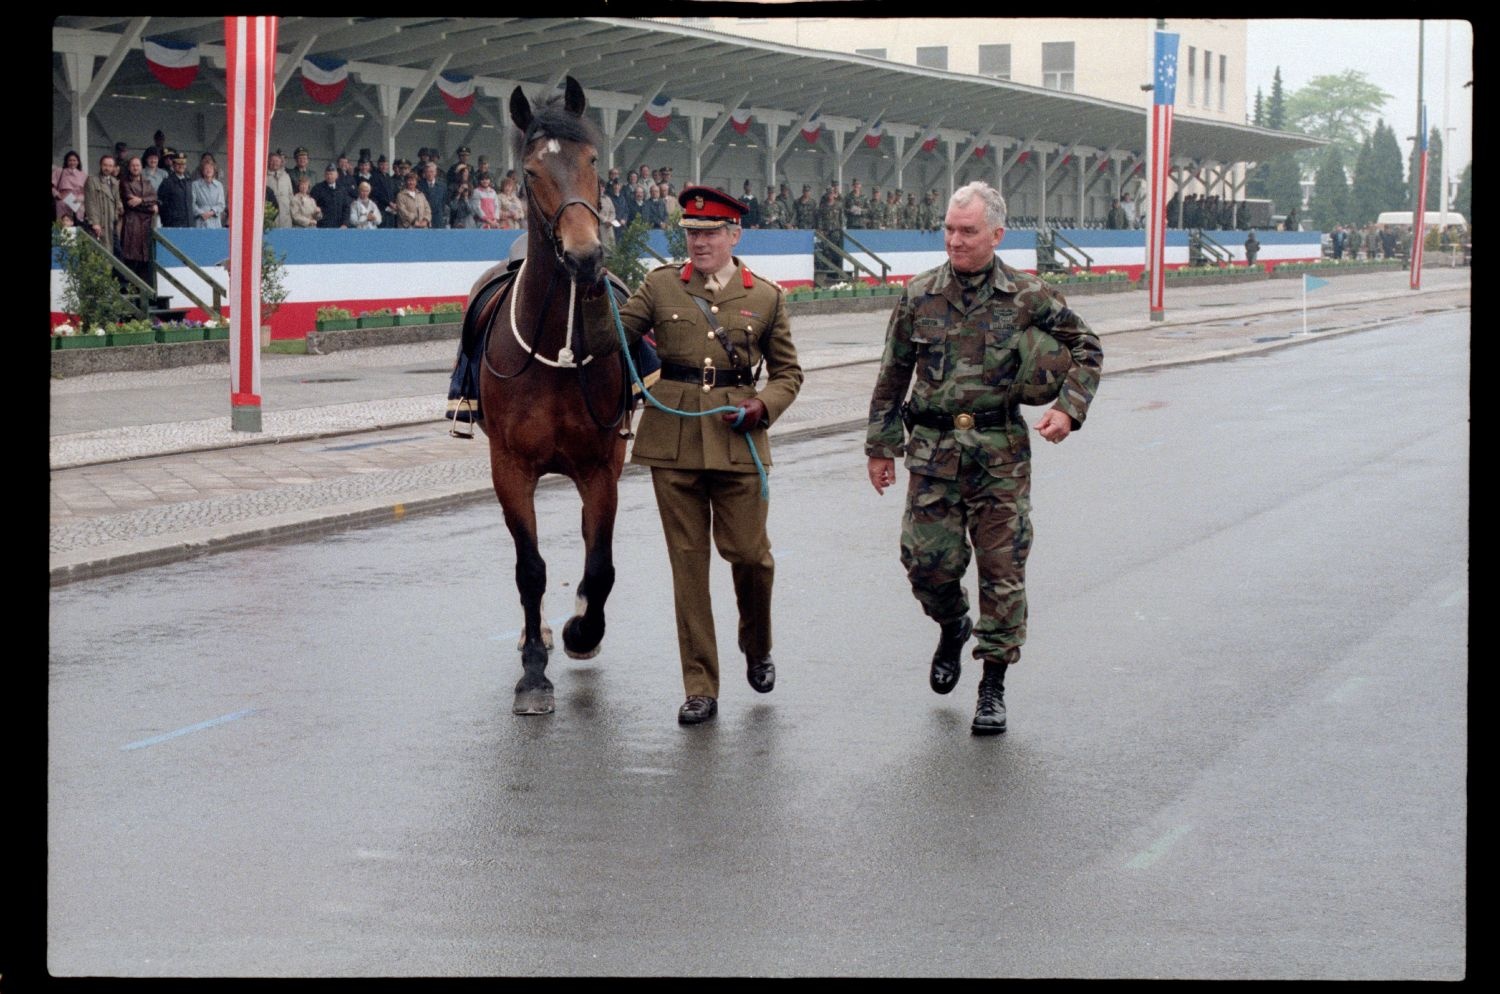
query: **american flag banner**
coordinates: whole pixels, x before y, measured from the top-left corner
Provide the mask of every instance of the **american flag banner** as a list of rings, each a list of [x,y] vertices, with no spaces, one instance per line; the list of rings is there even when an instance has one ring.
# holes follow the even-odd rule
[[[1414,290],[1421,289],[1421,270],[1426,232],[1425,217],[1425,204],[1429,158],[1429,142],[1426,107],[1424,103],[1421,109],[1418,131],[1419,135],[1419,170],[1417,203],[1413,214],[1410,288]]]
[[[1153,94],[1149,128],[1149,150],[1148,201],[1153,207],[1148,216],[1147,233],[1147,266],[1150,272],[1149,297],[1150,316],[1154,321],[1164,317],[1164,255],[1166,219],[1161,206],[1167,203],[1166,187],[1170,169],[1171,132],[1177,73],[1178,34],[1158,31],[1155,35],[1153,66]]]
[[[239,430],[260,431],[260,286],[264,217],[266,160],[271,118],[274,113],[277,17],[225,17],[227,104],[227,165],[233,184],[230,212],[230,274],[229,301],[231,309],[230,363],[232,428]]]

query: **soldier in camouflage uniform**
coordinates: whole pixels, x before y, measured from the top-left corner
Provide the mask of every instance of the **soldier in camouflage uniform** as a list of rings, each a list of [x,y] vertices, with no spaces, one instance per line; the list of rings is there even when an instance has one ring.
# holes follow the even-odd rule
[[[868,197],[862,192],[860,180],[856,179],[852,184],[848,197],[844,199],[843,205],[847,229],[863,229],[874,226],[869,223],[870,202]]]
[[[1005,202],[999,193],[980,181],[957,190],[947,209],[945,243],[949,262],[911,278],[893,313],[870,409],[866,447],[869,479],[879,494],[895,482],[894,458],[903,454],[910,475],[901,536],[901,559],[922,610],[942,627],[930,670],[930,684],[939,694],[951,691],[959,676],[961,650],[972,632],[978,639],[972,655],[984,663],[972,732],[986,735],[1006,730],[1003,690],[1005,668],[1018,661],[1026,633],[1025,565],[1031,544],[1029,435],[1019,409],[1022,331],[1032,326],[1048,332],[1071,356],[1055,402],[1034,425],[1041,437],[1056,444],[1081,427],[1099,382],[1102,353],[1098,338],[1055,290],[1038,277],[1008,268],[994,254],[1004,236]],[[980,620],[974,627],[962,581],[972,554],[979,566]],[[911,385],[910,405],[902,404]]]
[[[801,196],[792,205],[796,229],[814,229],[816,221],[817,202],[812,199],[811,190],[809,185],[804,184]]]
[[[842,246],[843,234],[846,220],[843,203],[838,195],[836,186],[832,186],[825,194],[823,200],[818,204],[815,223],[817,231],[835,245]],[[820,243],[816,246],[815,257],[815,267],[828,278],[842,273],[842,261],[832,252]]]
[[[937,202],[937,195],[935,190],[929,190],[920,206],[917,218],[918,227],[925,231],[939,231],[943,226],[943,214]]]
[[[907,193],[905,202],[901,206],[901,228],[908,228],[918,232],[921,227],[921,204],[916,203],[916,193]]]
[[[868,228],[879,230],[888,228],[885,200],[878,186],[874,186],[871,190],[869,207],[866,218]]]

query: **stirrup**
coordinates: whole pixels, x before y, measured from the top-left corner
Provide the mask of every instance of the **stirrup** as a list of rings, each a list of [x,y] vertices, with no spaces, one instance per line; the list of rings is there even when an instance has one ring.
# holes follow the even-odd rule
[[[475,411],[469,398],[461,398],[461,407],[454,410],[451,416],[452,423],[448,433],[450,437],[465,439],[473,439],[475,435],[474,427],[476,419],[474,417]],[[460,424],[465,423],[460,421],[458,415],[461,410],[466,410],[471,418],[466,422],[470,430],[466,433],[459,430]]]

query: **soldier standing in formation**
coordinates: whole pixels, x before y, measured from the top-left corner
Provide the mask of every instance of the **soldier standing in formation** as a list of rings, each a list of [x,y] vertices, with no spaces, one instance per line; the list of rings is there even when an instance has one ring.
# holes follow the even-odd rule
[[[871,402],[866,447],[869,480],[879,494],[895,482],[894,458],[903,454],[910,473],[900,541],[902,563],[924,612],[942,627],[930,668],[929,684],[938,694],[950,693],[960,676],[960,652],[972,633],[978,637],[973,655],[984,664],[972,732],[992,735],[1006,730],[1003,687],[1006,668],[1018,661],[1026,633],[1025,565],[1030,549],[1030,439],[1019,406],[1025,381],[1025,332],[1035,327],[1050,334],[1069,355],[1055,402],[1033,426],[1044,439],[1057,444],[1081,427],[1100,380],[1102,351],[1097,337],[1056,291],[1038,277],[1006,267],[995,254],[1004,236],[1006,205],[999,192],[980,181],[957,190],[946,212],[945,247],[949,261],[910,280],[890,319],[881,366]],[[962,582],[972,553],[979,559],[980,621],[974,627]]]
[[[795,228],[810,230],[815,227],[818,203],[812,199],[810,185],[804,184],[801,196],[793,205],[795,224]]]
[[[839,198],[836,184],[826,192],[822,201],[818,206],[815,219],[816,229],[822,236],[835,245],[842,246],[843,233],[846,219],[843,204]],[[815,255],[815,261],[819,263],[818,268],[828,277],[842,272],[842,264],[832,250],[819,243]]]
[[[748,441],[768,469],[772,463],[767,429],[794,401],[803,379],[780,286],[752,274],[733,254],[747,207],[729,195],[705,186],[688,186],[680,195],[690,262],[655,268],[620,310],[620,319],[632,343],[652,331],[663,366],[653,393],[662,404],[681,411],[702,411],[721,406],[737,406],[740,414],[685,418],[648,407],[642,413],[631,461],[650,467],[672,569],[677,632],[686,699],[677,716],[681,724],[698,724],[716,716],[720,674],[709,583],[710,550],[715,546],[730,565],[739,610],[738,647],[746,656],[747,678],[753,690],[765,694],[775,687],[770,603],[775,566],[766,529],[767,509]],[[588,323],[613,322],[602,293],[603,310],[586,298]],[[769,375],[764,389],[755,390],[763,366]]]
[[[878,230],[887,228],[889,224],[887,218],[885,201],[878,186],[872,186],[869,201],[869,207],[867,213],[867,227]]]
[[[929,190],[920,206],[917,220],[921,230],[932,232],[940,230],[943,226],[943,214],[938,204],[936,190]]]
[[[860,180],[854,179],[848,196],[844,201],[845,228],[856,230],[874,226],[869,223],[870,202],[868,197],[862,192]]]

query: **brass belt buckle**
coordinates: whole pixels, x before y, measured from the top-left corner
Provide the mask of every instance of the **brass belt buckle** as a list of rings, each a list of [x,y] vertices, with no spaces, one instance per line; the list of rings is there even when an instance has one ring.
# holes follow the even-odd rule
[[[716,385],[717,377],[717,370],[713,365],[713,361],[711,357],[705,357],[704,364],[701,374],[701,391],[707,393]]]
[[[968,413],[961,413],[954,416],[954,424],[955,428],[965,430],[972,429],[975,423],[973,414]]]

